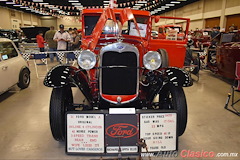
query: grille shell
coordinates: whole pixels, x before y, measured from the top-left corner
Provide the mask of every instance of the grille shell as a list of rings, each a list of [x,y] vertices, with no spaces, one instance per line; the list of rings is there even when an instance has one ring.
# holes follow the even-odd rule
[[[113,103],[117,103],[117,99],[107,99],[102,95],[126,95],[124,96],[136,95],[130,100],[123,101],[120,103],[126,103],[136,98],[138,94],[139,84],[138,85],[139,77],[139,68],[138,70],[139,62],[139,54],[138,49],[134,46],[127,43],[117,42],[119,43],[114,43],[104,47],[101,49],[100,54],[101,58],[100,63],[100,92],[102,96],[102,98]]]
[[[136,86],[137,74],[137,58],[135,53],[133,52],[125,52],[121,53],[115,52],[111,51],[113,52],[106,52],[103,54],[103,58],[102,67],[103,67],[102,72],[102,92],[103,94],[114,95],[131,95],[136,94],[137,84]],[[112,66],[108,69],[107,66]]]

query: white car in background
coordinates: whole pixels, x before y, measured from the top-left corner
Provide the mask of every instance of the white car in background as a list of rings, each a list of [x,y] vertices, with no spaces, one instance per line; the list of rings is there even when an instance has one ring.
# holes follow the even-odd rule
[[[19,88],[24,89],[28,87],[30,83],[30,71],[26,62],[20,54],[14,43],[10,39],[4,38],[0,38],[0,94],[1,94],[7,91],[12,87],[17,84]]]

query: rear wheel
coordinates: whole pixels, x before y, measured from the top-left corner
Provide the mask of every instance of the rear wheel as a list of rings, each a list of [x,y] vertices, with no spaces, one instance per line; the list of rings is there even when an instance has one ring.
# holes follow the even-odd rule
[[[159,109],[166,109],[177,110],[177,120],[178,136],[181,136],[184,132],[186,128],[187,122],[187,107],[186,98],[182,87],[177,86],[177,87],[169,83],[170,84],[166,84],[160,92],[159,95]]]
[[[49,114],[50,118],[50,126],[52,134],[55,140],[60,141],[64,141],[65,139],[65,115],[66,111],[68,111],[72,109],[73,103],[73,99],[71,87],[67,86],[68,87],[58,88],[54,88],[52,91],[50,102],[50,110]]]

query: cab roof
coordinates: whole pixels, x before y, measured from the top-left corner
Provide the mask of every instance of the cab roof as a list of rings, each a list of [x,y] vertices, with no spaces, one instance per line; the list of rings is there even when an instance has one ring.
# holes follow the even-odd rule
[[[94,13],[99,14],[103,13],[103,10],[105,9],[83,9],[82,12],[82,14],[92,14]],[[132,12],[135,16],[136,15],[151,16],[149,11],[137,10],[133,10],[132,8]],[[113,9],[115,13],[119,13],[120,14],[123,10],[124,9],[115,8]]]

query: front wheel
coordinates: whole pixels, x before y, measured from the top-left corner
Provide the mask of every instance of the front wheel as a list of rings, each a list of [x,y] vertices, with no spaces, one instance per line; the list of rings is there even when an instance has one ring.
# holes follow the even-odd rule
[[[54,88],[52,91],[50,102],[50,110],[49,114],[50,122],[50,126],[52,134],[55,140],[60,141],[64,141],[65,139],[65,115],[66,111],[71,110],[73,103],[73,99],[71,87],[67,86],[68,87],[58,88]]]
[[[186,128],[187,122],[187,107],[186,98],[182,87],[178,86],[177,87],[172,84],[168,83],[170,84],[166,84],[160,92],[159,95],[159,109],[166,109],[177,110],[177,122],[178,136],[181,136],[184,132]]]
[[[24,89],[28,87],[30,83],[30,74],[29,70],[25,69],[21,71],[19,75],[19,80],[18,84],[17,84],[19,88]]]

